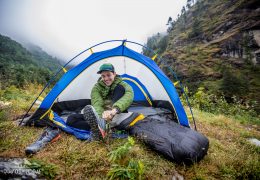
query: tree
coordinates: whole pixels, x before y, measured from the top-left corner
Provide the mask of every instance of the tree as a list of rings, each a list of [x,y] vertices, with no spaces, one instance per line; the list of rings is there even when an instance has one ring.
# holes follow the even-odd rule
[[[190,9],[191,7],[191,0],[187,0],[187,4],[186,5],[187,9]]]
[[[201,25],[200,27],[200,22],[197,17],[196,19],[195,17],[193,24],[192,25],[192,29],[190,30],[192,30],[189,34],[189,38],[193,38],[201,34],[202,30]]]
[[[220,89],[223,93],[224,94],[227,101],[230,102],[232,101],[232,97],[235,96],[241,97],[241,96],[246,94],[247,91],[248,93],[249,88],[249,84],[245,77],[239,76],[236,75],[229,70],[229,68],[225,67],[224,66],[222,73],[223,73],[223,77],[222,82],[220,86]]]
[[[184,15],[186,11],[185,6],[183,6],[181,11],[181,15]]]
[[[151,49],[155,51],[156,53],[161,54],[166,50],[168,42],[168,35],[160,34],[162,33],[158,33],[154,35],[153,36],[148,38],[147,41],[146,46]],[[154,54],[150,51],[145,48],[143,48],[143,52],[142,53],[147,56],[152,57]]]
[[[170,25],[172,21],[172,17],[170,17],[169,16],[168,21],[166,25]]]
[[[176,21],[172,21],[170,25],[171,26],[168,26],[167,31],[169,34],[171,30],[172,31],[174,28],[176,24]]]

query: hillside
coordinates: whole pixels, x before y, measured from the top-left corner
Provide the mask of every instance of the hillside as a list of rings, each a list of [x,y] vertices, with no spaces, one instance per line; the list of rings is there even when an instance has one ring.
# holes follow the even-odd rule
[[[56,71],[60,67],[60,63],[57,59],[52,57],[38,47],[32,45],[29,50],[25,49],[22,45],[13,40],[8,37],[0,35],[0,75],[1,73],[0,80],[1,84],[0,89],[10,85],[13,85],[21,87],[25,85],[30,82],[32,83],[45,84],[49,79],[52,73]]]
[[[27,50],[31,53],[34,59],[37,60],[38,65],[41,66],[45,67],[54,72],[61,67],[61,60],[60,60],[55,57],[53,57],[48,54],[40,47],[33,44],[25,44],[27,45],[23,45],[26,49]]]
[[[260,36],[260,1],[256,0],[234,0],[230,1],[224,0],[199,0],[193,5],[190,0],[188,5],[182,9],[181,15],[175,20],[169,19],[168,35],[157,34],[147,40],[147,46],[153,49],[161,55],[166,60],[166,64],[161,64],[161,67],[170,75],[166,67],[170,65],[189,88],[194,94],[199,87],[203,87],[211,93],[219,96],[223,94],[228,102],[233,102],[233,96],[238,97],[244,103],[253,103],[259,113],[260,111],[259,107],[260,97],[259,91],[260,87]],[[150,55],[146,50],[144,53]]]

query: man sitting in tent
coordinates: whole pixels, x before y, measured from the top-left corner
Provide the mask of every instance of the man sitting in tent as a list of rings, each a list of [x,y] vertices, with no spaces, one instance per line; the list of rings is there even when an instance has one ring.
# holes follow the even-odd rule
[[[130,116],[131,114],[126,113],[123,118],[122,116],[117,117],[116,115],[127,110],[128,107],[132,104],[134,96],[133,90],[132,90],[131,86],[124,82],[121,77],[117,75],[112,64],[108,63],[104,63],[106,64],[101,65],[97,73],[102,75],[92,89],[91,94],[91,102],[92,106],[88,104],[83,110],[84,118],[91,127],[92,135],[93,140],[100,140],[106,136],[106,124],[109,123],[112,127],[118,125],[122,119],[126,119],[126,116]]]
[[[85,106],[83,110],[83,115],[84,119],[82,118],[82,114],[75,114],[71,115],[68,119],[67,124],[73,127],[81,129],[87,129],[91,128],[93,140],[100,140],[106,136],[106,129],[108,122],[113,128],[119,124],[124,120],[130,117],[130,119],[135,118],[134,113],[120,113],[122,112],[126,112],[127,108],[132,104],[134,96],[131,86],[124,82],[121,77],[117,75],[112,64],[107,63],[102,65],[97,73],[102,75],[92,89],[91,94],[91,102],[92,106],[90,105]],[[34,143],[28,146],[25,150],[26,154],[33,154],[37,152],[47,145],[50,142],[57,137],[59,137],[59,130],[56,126],[51,124],[45,130],[38,140]],[[120,114],[125,114],[122,116],[115,116]]]

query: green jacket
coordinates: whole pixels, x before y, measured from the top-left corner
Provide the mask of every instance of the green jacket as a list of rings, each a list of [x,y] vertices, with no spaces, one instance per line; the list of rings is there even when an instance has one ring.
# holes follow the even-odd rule
[[[114,81],[111,86],[106,86],[104,82],[100,78],[97,83],[96,83],[92,89],[91,94],[91,103],[100,117],[101,117],[103,112],[106,110],[108,110],[116,107],[117,108],[122,112],[124,111],[132,104],[134,96],[134,93],[130,85],[129,85],[123,81],[121,77],[117,75]],[[125,93],[118,101],[113,104],[110,96],[115,88],[119,84],[123,86],[125,89]]]

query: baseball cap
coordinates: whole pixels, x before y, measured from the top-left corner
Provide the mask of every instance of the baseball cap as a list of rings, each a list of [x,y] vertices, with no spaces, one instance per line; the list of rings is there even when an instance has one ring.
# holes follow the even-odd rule
[[[102,65],[101,65],[98,72],[96,73],[101,74],[102,71],[109,71],[114,72],[114,66],[110,63],[106,63]]]

